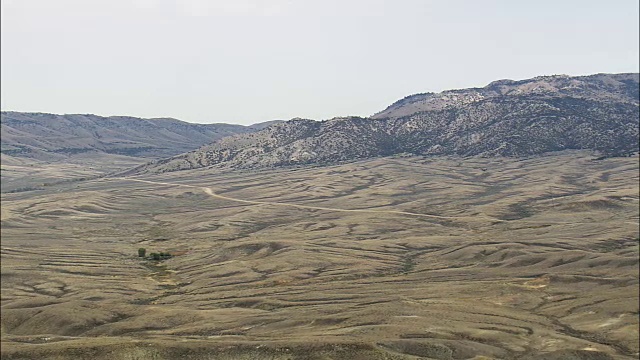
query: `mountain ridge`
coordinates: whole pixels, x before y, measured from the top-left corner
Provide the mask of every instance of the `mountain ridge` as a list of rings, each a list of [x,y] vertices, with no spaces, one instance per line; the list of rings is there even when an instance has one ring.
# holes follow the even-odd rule
[[[581,88],[577,86],[581,80],[600,80],[604,78],[608,83],[615,82],[631,82],[631,86],[621,92],[629,91],[631,97],[638,99],[638,73],[630,73],[610,74],[600,73],[591,75],[576,76],[560,75],[547,75],[539,76],[529,79],[516,80],[506,79],[496,80],[483,87],[478,87],[446,90],[438,93],[430,92],[413,94],[396,101],[385,109],[371,116],[371,118],[397,117],[422,111],[439,109],[451,104],[449,96],[454,97],[459,94],[467,96],[460,102],[469,102],[484,98],[508,95],[515,96],[532,92],[531,90],[549,90],[553,88],[553,84],[556,83],[557,95],[586,97],[594,99],[605,99],[592,92],[597,89]],[[624,101],[625,97],[619,92],[611,94],[617,100]],[[400,107],[405,107],[404,111],[399,114],[393,111]],[[543,95],[544,91],[532,91]],[[543,87],[539,89],[535,89],[536,85]],[[576,90],[582,90],[582,93],[577,93]]]
[[[276,120],[247,126],[235,124],[216,123],[212,124],[198,124],[185,122],[174,118],[140,118],[129,116],[111,116],[107,117],[90,114],[56,114],[1,111],[2,135],[2,151],[3,155],[31,158],[48,161],[60,161],[74,155],[93,152],[124,155],[150,159],[167,157],[186,152],[223,137],[240,133],[258,131],[280,121]]]
[[[193,151],[134,168],[127,173],[164,172],[214,166],[229,168],[262,168],[297,165],[326,164],[407,153],[415,155],[498,156],[528,156],[563,150],[590,150],[608,156],[628,155],[638,151],[638,108],[639,102],[638,73],[626,74],[600,74],[576,77],[562,75],[538,77],[521,81],[497,80],[482,88],[452,90],[439,93],[414,94],[397,101],[373,117],[340,117],[322,121],[294,119],[251,134],[240,134],[224,138]]]

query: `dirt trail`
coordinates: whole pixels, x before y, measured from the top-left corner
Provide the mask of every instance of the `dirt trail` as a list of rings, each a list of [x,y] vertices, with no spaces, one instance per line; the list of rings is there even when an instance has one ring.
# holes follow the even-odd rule
[[[210,187],[204,187],[191,185],[153,181],[123,177],[121,178],[113,178],[115,179],[133,181],[152,184],[175,186],[194,188],[200,189],[210,196],[221,199],[249,204],[294,207],[304,209],[344,212],[372,213],[377,214],[391,214],[421,217],[448,220],[459,220],[463,219],[467,221],[473,219],[470,217],[453,217],[414,213],[410,212],[395,210],[383,210],[361,209],[344,209],[325,207],[305,205],[277,202],[273,202],[250,200],[239,199],[217,194]],[[488,220],[501,222],[501,220],[484,215],[482,216]]]

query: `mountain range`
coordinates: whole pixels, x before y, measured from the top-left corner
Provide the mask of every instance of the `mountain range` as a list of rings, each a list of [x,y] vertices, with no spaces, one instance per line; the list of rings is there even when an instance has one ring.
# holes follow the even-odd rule
[[[538,77],[523,81],[502,80],[493,82],[485,87],[414,95],[404,98],[371,117],[341,117],[323,121],[298,119],[276,124],[257,132],[226,137],[193,151],[137,167],[128,173],[173,171],[211,166],[234,168],[259,168],[311,164],[326,164],[399,154],[473,156],[528,156],[563,150],[590,150],[605,156],[629,155],[638,151],[639,117],[639,75],[635,74],[603,74],[575,77],[563,75]]]
[[[404,154],[436,156],[528,156],[563,150],[589,150],[604,156],[623,156],[638,152],[639,116],[639,74],[601,74],[574,77],[564,75],[542,76],[521,81],[505,80],[495,81],[484,87],[412,95],[398,101],[371,117],[342,117],[321,121],[297,118],[289,121],[275,121],[248,126],[224,124],[192,124],[173,119],[143,119],[128,117],[103,117],[92,115],[58,115],[34,113],[2,112],[2,153],[9,156],[53,160],[88,152],[100,152],[146,158],[153,161],[130,169],[127,173],[155,173],[213,166],[228,168],[263,168],[309,164],[321,165],[384,156]]]

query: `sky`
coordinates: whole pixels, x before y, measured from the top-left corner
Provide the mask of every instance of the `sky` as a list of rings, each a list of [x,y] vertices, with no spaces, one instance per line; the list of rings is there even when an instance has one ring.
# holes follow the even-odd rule
[[[370,116],[409,94],[482,86],[499,79],[522,79],[551,74],[580,75],[639,71],[639,0],[544,0],[532,1],[494,0],[270,0],[1,0],[1,109],[14,111],[157,117],[171,117],[195,123],[223,122],[245,124],[298,117],[320,120],[349,115]]]

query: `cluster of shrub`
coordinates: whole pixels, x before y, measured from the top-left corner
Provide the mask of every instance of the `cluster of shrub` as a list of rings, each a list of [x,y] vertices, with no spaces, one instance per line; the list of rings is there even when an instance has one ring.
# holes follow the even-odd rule
[[[138,257],[156,261],[165,260],[172,257],[173,256],[169,253],[165,252],[160,252],[158,253],[154,252],[149,254],[149,256],[146,256],[146,249],[144,248],[139,248],[138,251]]]

